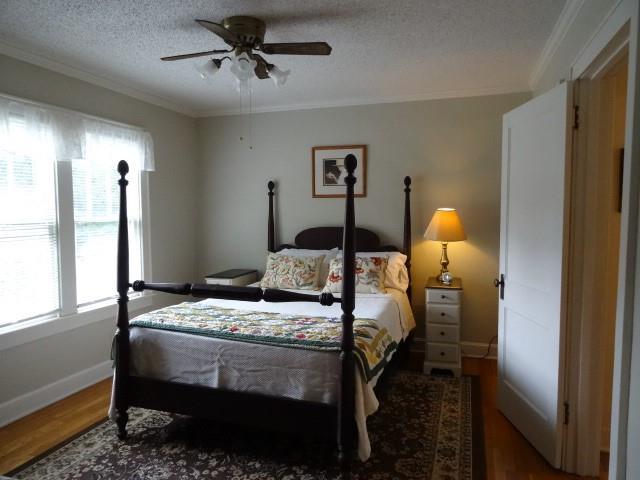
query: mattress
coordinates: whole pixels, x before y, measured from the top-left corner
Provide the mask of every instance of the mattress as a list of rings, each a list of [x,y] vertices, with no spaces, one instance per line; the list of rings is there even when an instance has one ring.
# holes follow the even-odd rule
[[[172,331],[133,327],[130,331],[130,375],[181,383],[256,393],[331,404],[337,404],[340,366],[337,352],[319,351],[235,341]],[[415,325],[414,319],[406,293],[389,288],[386,294],[356,294],[354,317],[374,319],[381,327],[385,327],[396,342],[405,339]],[[207,299],[202,302],[225,308],[331,317],[340,316],[342,312],[340,305],[325,306],[309,302],[273,303]],[[373,389],[379,377],[373,378],[368,384],[363,382],[356,367],[356,413],[360,434],[360,458],[368,457],[370,451],[366,430],[366,416],[374,412],[378,405]]]

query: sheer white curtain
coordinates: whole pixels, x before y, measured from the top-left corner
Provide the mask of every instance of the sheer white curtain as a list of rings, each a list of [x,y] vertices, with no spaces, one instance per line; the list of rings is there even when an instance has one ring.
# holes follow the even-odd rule
[[[112,139],[116,142],[129,144],[127,152],[131,157],[128,161],[137,163],[139,169],[143,171],[155,171],[153,141],[150,133],[140,129],[111,122],[68,110],[38,104],[26,101],[22,101],[0,94],[0,134],[5,140],[9,138],[12,122],[16,119],[20,119],[29,135],[36,141],[46,137],[48,147],[52,153],[54,160],[59,161],[81,160],[86,159],[87,134],[97,135]]]
[[[0,225],[0,325],[57,312],[60,308],[61,292],[70,285],[59,273],[60,249],[69,242],[75,246],[76,304],[81,305],[115,296],[115,266],[118,212],[117,161],[124,159],[130,164],[128,195],[131,271],[132,277],[142,277],[142,230],[140,172],[154,169],[153,143],[149,133],[137,128],[112,123],[78,113],[0,95]],[[68,209],[59,217],[73,222],[74,239],[61,237],[59,233],[72,230],[60,228],[58,213],[60,209]],[[61,204],[56,192],[66,189],[73,189],[73,205]],[[56,162],[72,162],[72,168],[56,169]]]

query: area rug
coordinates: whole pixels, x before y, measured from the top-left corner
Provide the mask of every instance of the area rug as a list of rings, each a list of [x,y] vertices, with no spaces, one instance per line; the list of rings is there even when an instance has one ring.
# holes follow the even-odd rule
[[[341,478],[336,464],[335,447],[331,442],[211,422],[193,418],[134,408],[130,410],[129,438],[122,442],[117,439],[115,426],[109,421],[99,424],[60,447],[9,474],[12,478],[45,480],[80,479],[126,479],[130,480],[217,479],[249,480],[272,479],[332,479]],[[371,458],[365,463],[355,460],[351,477],[355,480],[419,479],[462,480],[480,480],[485,478],[484,451],[477,378],[473,377],[456,378],[424,375],[405,371],[396,371],[387,377],[378,393],[381,407],[368,421],[372,450]]]

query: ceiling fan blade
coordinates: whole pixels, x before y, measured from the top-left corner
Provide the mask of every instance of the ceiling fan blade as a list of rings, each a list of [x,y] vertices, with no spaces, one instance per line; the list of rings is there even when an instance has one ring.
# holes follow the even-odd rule
[[[228,30],[223,26],[219,24],[205,20],[196,19],[195,21],[202,26],[213,33],[217,35],[221,38],[228,44],[234,46],[237,44],[241,43],[240,37],[235,33]]]
[[[212,50],[208,51],[195,53],[176,55],[174,56],[162,57],[161,60],[166,61],[172,61],[185,59],[203,56],[222,53],[227,53],[227,50]]]
[[[303,55],[329,55],[333,49],[325,42],[304,42],[302,43],[270,43],[262,44],[261,51],[267,54]]]

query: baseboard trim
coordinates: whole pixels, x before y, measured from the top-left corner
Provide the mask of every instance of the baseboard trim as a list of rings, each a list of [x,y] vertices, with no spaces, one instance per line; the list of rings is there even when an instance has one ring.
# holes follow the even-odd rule
[[[460,345],[462,352],[462,356],[466,357],[475,358],[480,358],[485,356],[489,359],[497,359],[497,344],[495,343],[492,344],[490,350],[488,343],[474,342],[470,342],[462,341]],[[487,356],[487,350],[489,349],[489,353]]]
[[[0,427],[4,426],[27,415],[85,388],[107,378],[112,375],[112,362],[109,360],[93,366],[89,368],[76,373],[45,386],[12,399],[0,404]]]
[[[463,357],[478,358],[484,357],[487,353],[489,343],[461,341],[460,345]],[[425,338],[421,337],[414,337],[410,350],[417,353],[424,353],[426,344]],[[485,358],[492,359],[497,359],[497,343],[494,342],[489,351],[489,355]]]

